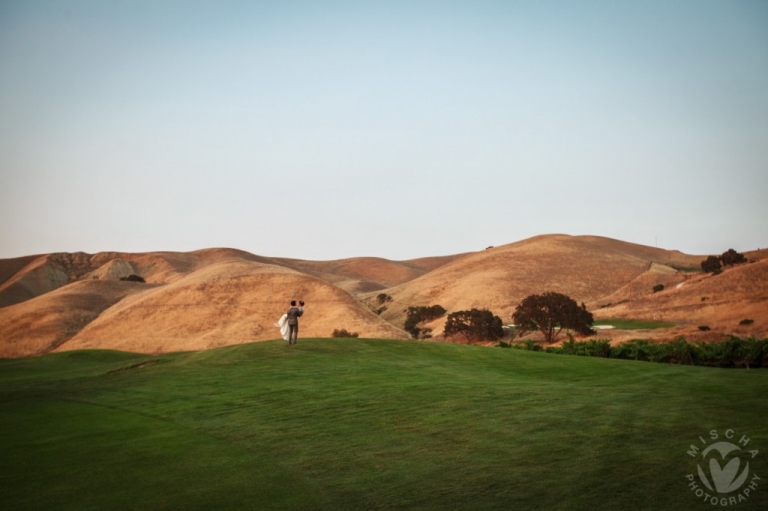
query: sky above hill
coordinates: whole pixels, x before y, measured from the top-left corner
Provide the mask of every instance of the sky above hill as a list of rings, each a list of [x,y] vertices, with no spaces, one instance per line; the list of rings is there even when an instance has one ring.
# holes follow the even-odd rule
[[[373,255],[396,260],[473,251],[547,233],[592,234],[696,254],[720,253],[731,247],[741,251],[768,247],[768,2],[756,0],[602,1],[414,1],[372,2],[314,1],[57,1],[3,0],[0,4],[0,258],[58,251],[184,251],[225,245],[268,256],[325,259]]]

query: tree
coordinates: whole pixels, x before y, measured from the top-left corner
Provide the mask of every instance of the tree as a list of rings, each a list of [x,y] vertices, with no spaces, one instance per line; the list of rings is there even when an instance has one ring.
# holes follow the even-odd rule
[[[701,267],[703,271],[709,273],[718,274],[722,272],[720,259],[716,256],[708,256],[708,258],[701,263]]]
[[[422,330],[417,325],[422,322],[434,320],[444,315],[446,311],[441,305],[433,305],[431,306],[412,306],[407,308],[406,315],[406,320],[404,325],[404,329],[411,334],[414,339],[418,339]]]
[[[731,248],[719,256],[720,261],[721,261],[723,266],[733,266],[737,264],[747,263],[746,257],[742,254],[738,252]]]
[[[449,314],[446,323],[444,330],[444,336],[447,338],[453,335],[461,335],[466,339],[469,344],[481,340],[496,340],[504,337],[504,332],[501,319],[490,311],[486,309],[479,310],[474,308],[470,310],[459,311]]]
[[[593,333],[591,326],[594,321],[592,314],[586,310],[584,303],[579,306],[574,300],[567,296],[556,292],[547,292],[540,295],[536,294],[526,297],[518,306],[513,315],[514,326],[524,332],[540,330],[549,344],[555,342],[563,329],[570,330],[586,335]]]

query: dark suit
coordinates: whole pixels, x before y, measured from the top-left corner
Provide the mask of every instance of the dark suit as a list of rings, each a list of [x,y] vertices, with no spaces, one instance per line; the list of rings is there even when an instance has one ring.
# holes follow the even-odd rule
[[[298,318],[303,315],[303,309],[293,306],[288,309],[287,314],[287,323],[289,327],[289,344],[297,344],[298,328],[299,330]]]

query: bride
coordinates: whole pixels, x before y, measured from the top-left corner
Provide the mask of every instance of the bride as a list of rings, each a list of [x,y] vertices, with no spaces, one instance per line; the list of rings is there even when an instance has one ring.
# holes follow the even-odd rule
[[[283,314],[278,321],[273,325],[279,328],[282,337],[285,341],[289,341],[290,329],[287,320],[287,314]],[[303,314],[304,310],[304,303],[303,300],[299,309]]]

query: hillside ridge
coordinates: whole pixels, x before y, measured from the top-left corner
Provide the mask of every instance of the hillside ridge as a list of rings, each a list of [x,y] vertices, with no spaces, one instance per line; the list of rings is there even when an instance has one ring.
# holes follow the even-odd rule
[[[372,256],[325,261],[267,257],[232,248],[212,248],[186,252],[148,252],[52,253],[0,260],[0,357],[34,355],[54,350],[109,348],[149,353],[197,349],[278,338],[274,323],[292,299],[304,299],[308,305],[300,334],[325,338],[341,327],[364,337],[408,338],[403,329],[407,307],[439,304],[451,312],[473,308],[488,308],[509,324],[516,305],[529,294],[555,290],[586,304],[598,318],[622,317],[648,319],[664,318],[677,326],[665,335],[693,335],[701,323],[722,334],[765,335],[768,318],[763,306],[768,298],[768,250],[746,253],[752,263],[728,269],[715,277],[700,273],[701,256],[588,235],[547,234],[475,252],[397,261]],[[445,317],[428,324],[439,337]],[[147,283],[121,282],[128,275],[140,275]],[[751,326],[738,325],[742,319],[753,319]],[[656,294],[652,288],[661,285],[665,291]]]

